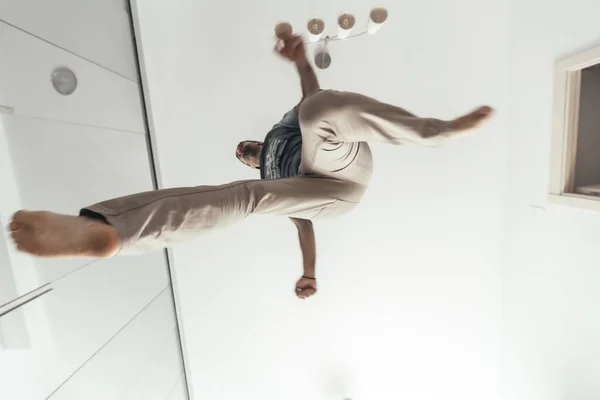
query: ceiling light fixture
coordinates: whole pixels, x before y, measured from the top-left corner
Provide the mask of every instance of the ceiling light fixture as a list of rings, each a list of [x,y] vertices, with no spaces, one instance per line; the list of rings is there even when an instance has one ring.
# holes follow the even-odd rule
[[[386,8],[382,7],[373,7],[370,12],[365,30],[351,35],[350,34],[356,23],[356,18],[351,12],[342,12],[338,17],[337,21],[338,31],[336,36],[326,36],[316,41],[309,41],[307,44],[324,42],[325,40],[332,41],[337,41],[350,39],[367,34],[371,35],[376,33],[384,25],[388,18],[388,12]],[[309,20],[307,25],[309,32],[311,35],[315,32],[322,36],[325,24],[321,18],[314,17]]]
[[[388,17],[388,12],[385,8],[381,7],[376,7],[371,10],[369,17],[369,20],[367,29],[367,33],[371,35],[376,33],[383,25],[386,21]]]
[[[366,34],[371,35],[375,34],[384,25],[388,18],[388,12],[386,8],[378,6],[371,9],[368,18],[367,25],[365,30],[351,35],[351,33],[356,24],[356,18],[351,12],[343,12],[338,16],[337,23],[338,30],[335,36],[323,36],[325,28],[325,22],[320,17],[313,17],[307,22],[308,40],[305,44],[307,45],[319,43],[324,43],[315,52],[315,65],[321,69],[325,69],[329,67],[331,63],[331,56],[328,49],[328,44],[333,41],[338,41],[352,39]],[[282,39],[293,34],[292,26],[288,23],[282,21],[277,24],[275,28],[275,33],[278,39]]]
[[[326,69],[330,66],[331,62],[331,57],[327,47],[329,42],[328,38],[325,38],[323,46],[319,48],[316,52],[314,62],[316,66],[320,69]]]
[[[325,23],[322,19],[317,17],[314,17],[309,20],[307,24],[307,28],[309,33],[309,42],[318,42],[320,39],[325,27]]]
[[[348,37],[355,24],[355,17],[351,14],[347,12],[343,12],[345,13],[340,14],[338,18],[338,27],[339,27],[338,31],[337,38],[344,39]]]
[[[64,66],[60,66],[55,68],[51,76],[51,81],[54,88],[57,92],[63,95],[71,95],[76,89],[78,85],[78,81],[76,75],[72,70]]]

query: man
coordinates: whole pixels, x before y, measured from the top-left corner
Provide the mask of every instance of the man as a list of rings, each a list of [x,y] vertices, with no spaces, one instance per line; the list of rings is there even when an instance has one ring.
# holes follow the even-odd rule
[[[416,143],[434,144],[472,129],[493,114],[491,107],[481,107],[470,113],[451,121],[417,117],[402,109],[359,94],[320,89],[317,79],[307,59],[302,39],[297,36],[289,36],[279,42],[275,51],[295,64],[300,75],[303,97],[299,104],[287,113],[268,133],[264,142],[244,141],[236,147],[236,157],[245,164],[260,171],[262,179],[233,182],[225,185],[167,189],[135,194],[103,202],[82,209],[79,216],[67,216],[44,211],[17,211],[10,225],[11,236],[19,250],[41,257],[111,257],[119,253],[150,251],[194,237],[212,228],[222,227],[241,220],[252,214],[272,214],[286,216],[296,225],[303,257],[303,275],[296,284],[296,295],[305,299],[317,292],[315,265],[316,260],[315,237],[311,220],[341,215],[353,209],[361,200],[372,174],[372,156],[367,141],[379,141],[392,144]]]

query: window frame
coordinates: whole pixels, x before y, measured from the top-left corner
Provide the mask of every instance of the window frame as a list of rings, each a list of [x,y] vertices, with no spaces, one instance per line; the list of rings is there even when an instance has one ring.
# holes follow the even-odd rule
[[[581,71],[589,67],[600,64],[600,46],[574,54],[555,63],[554,72],[554,96],[552,128],[550,178],[548,194],[550,203],[600,212],[600,197],[586,195],[575,193],[574,182],[576,152],[577,146],[577,133],[579,122],[579,106],[581,86]]]

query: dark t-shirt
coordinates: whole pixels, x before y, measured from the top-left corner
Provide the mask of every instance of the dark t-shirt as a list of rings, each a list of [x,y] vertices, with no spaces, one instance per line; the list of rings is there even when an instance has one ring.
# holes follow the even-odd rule
[[[296,110],[292,109],[284,115],[281,121],[274,125],[272,129],[266,136],[263,145],[260,163],[261,179],[278,179],[294,177],[298,174],[301,160],[302,139],[298,116]]]

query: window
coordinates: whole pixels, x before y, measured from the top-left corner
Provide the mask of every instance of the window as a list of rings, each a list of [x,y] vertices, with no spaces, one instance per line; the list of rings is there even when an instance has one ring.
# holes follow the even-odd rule
[[[549,191],[550,201],[554,203],[592,210],[600,211],[600,46],[574,55],[556,63],[554,81],[554,99],[550,186]]]

